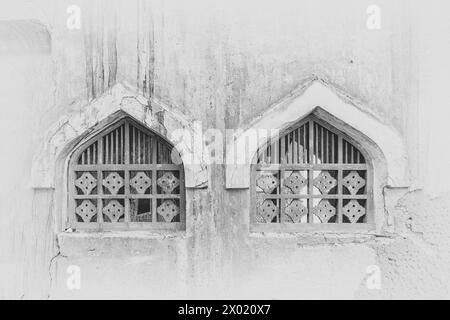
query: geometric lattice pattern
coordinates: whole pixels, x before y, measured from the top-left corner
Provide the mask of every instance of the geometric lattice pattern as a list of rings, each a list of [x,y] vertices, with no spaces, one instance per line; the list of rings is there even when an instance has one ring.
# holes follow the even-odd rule
[[[313,213],[319,218],[322,223],[328,223],[330,219],[336,215],[336,208],[327,200],[321,200],[317,206],[313,208]]]
[[[175,216],[176,217],[179,213],[179,209],[175,202],[171,200],[166,200],[162,202],[162,204],[157,208],[157,212],[165,221],[166,222],[171,222]]]
[[[366,182],[358,173],[357,171],[351,171],[343,180],[343,184],[352,195],[356,195],[359,191],[359,190],[365,186]]]
[[[112,172],[104,179],[103,180],[103,184],[112,195],[116,195],[119,191],[122,186],[124,186],[124,179],[116,172]]]
[[[260,177],[256,180],[256,185],[260,188],[267,194],[271,194],[279,185],[279,180],[273,174],[269,173],[261,173]]]
[[[80,147],[74,151],[69,163],[69,176],[71,180],[69,184],[70,227],[82,229],[95,227],[99,230],[159,229],[173,230],[183,226],[185,221],[184,209],[185,203],[184,168],[181,162],[173,160],[173,155],[176,154],[174,146],[162,136],[122,112],[118,112],[116,120],[107,125],[104,130],[82,142]],[[171,223],[162,225],[163,221]]]
[[[97,179],[89,172],[84,172],[79,178],[75,180],[75,186],[82,190],[85,195],[89,195],[93,189],[97,186]]]
[[[323,194],[328,194],[337,184],[337,180],[331,176],[329,172],[327,171],[322,171],[314,180],[313,185]]]
[[[358,201],[354,200],[350,200],[343,208],[343,214],[348,218],[351,223],[356,223],[360,218],[366,214],[366,211],[364,207],[360,205]]]
[[[89,200],[84,200],[76,209],[75,211],[77,215],[81,217],[84,222],[90,222],[93,216],[95,216],[97,212],[97,209],[95,205]]]
[[[116,222],[123,216],[124,212],[124,207],[116,200],[111,200],[103,209],[103,214],[107,216],[111,223],[112,222]]]
[[[146,190],[151,186],[151,179],[147,176],[145,172],[137,172],[135,176],[130,181],[130,186],[134,188],[135,191],[140,194],[145,194]]]
[[[273,202],[274,201],[266,200],[259,205],[257,210],[258,220],[262,222],[268,223],[272,222],[275,217],[276,217],[278,213],[278,209]]]
[[[285,211],[285,215],[283,215],[283,221],[285,222],[300,223],[302,218],[308,213],[308,209],[304,206],[300,200],[294,200],[286,207]]]
[[[287,187],[295,194],[299,194],[302,189],[307,185],[307,180],[299,171],[295,171],[294,173],[293,171],[289,177],[285,179],[284,184]]]
[[[368,223],[374,220],[368,211],[372,197],[372,186],[368,184],[368,180],[372,174],[371,167],[363,153],[349,137],[321,119],[314,115],[310,116],[293,125],[280,136],[266,140],[263,147],[258,149],[252,166],[251,187],[252,206],[252,220],[257,222],[256,228],[270,232],[271,228],[265,228],[264,224],[283,223],[295,223],[295,226],[286,227],[286,231],[292,230],[301,231],[304,224],[312,224],[316,226],[323,224]],[[274,230],[284,230],[282,227]]]
[[[179,185],[179,179],[175,177],[175,175],[171,172],[165,172],[157,181],[157,185],[162,189],[164,193],[169,194],[171,194]]]

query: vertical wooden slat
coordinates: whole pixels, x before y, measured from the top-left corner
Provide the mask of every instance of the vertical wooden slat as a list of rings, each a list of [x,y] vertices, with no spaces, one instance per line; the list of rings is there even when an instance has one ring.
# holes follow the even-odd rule
[[[170,158],[171,149],[170,147],[166,145],[166,163],[171,164],[172,164],[171,157]]]
[[[109,153],[109,135],[106,135],[104,141],[104,150],[105,164],[109,164],[110,162]]]
[[[299,147],[298,145],[299,143],[299,131],[298,129],[293,132],[293,152],[292,163],[296,164],[300,164],[298,151]]]
[[[143,153],[144,161],[145,164],[148,164],[148,136],[146,135],[144,135],[144,149]]]
[[[278,146],[278,140],[276,140],[272,143],[271,148],[271,160],[270,162],[271,164],[275,164],[279,163],[278,160],[278,150],[277,144]]]
[[[331,145],[331,151],[332,163],[333,163],[337,162],[335,160],[335,136],[336,135],[332,134]]]
[[[133,160],[133,148],[132,133],[130,125],[128,123],[126,124],[125,133],[126,133],[125,140],[126,145],[128,145],[128,150],[125,151],[128,153],[128,160],[130,164],[134,163]],[[128,137],[128,141],[126,141],[127,139],[127,135]],[[126,155],[125,158],[127,157]]]
[[[137,156],[137,132],[135,127],[133,125],[132,129],[133,127],[133,162],[134,164],[138,164],[139,162],[139,160]]]
[[[148,163],[154,163],[152,162],[153,160],[153,139],[155,139],[154,137],[150,137],[149,146]]]
[[[137,151],[137,163],[141,164],[141,156],[140,158],[141,152],[141,134],[140,130],[136,130],[137,132],[137,149],[136,147]]]
[[[314,149],[313,153],[314,157],[314,163],[316,164],[320,163],[318,161],[318,126],[314,123],[313,122],[314,129],[313,133],[314,141]]]
[[[125,146],[124,142],[125,138],[125,125],[122,125],[121,128],[121,141],[120,148],[121,148],[120,152],[121,164],[124,164],[125,162],[124,156],[125,154]]]
[[[145,148],[145,136],[143,132],[140,132],[140,141],[141,139],[140,152],[141,164],[145,164],[144,152]]]
[[[333,134],[329,131],[328,130],[327,137],[327,155],[328,163],[333,163],[332,154],[332,142]]]
[[[113,136],[113,132],[112,132],[108,135],[109,137],[109,163],[112,164],[114,163],[114,151],[113,147],[114,141]]]
[[[94,143],[94,149],[93,153],[94,157],[94,164],[98,164],[98,153],[97,149],[98,143],[99,142]]]
[[[343,156],[343,163],[347,164],[348,162],[348,148],[347,141],[345,141],[345,140],[341,138],[342,139],[343,151],[342,150]]]
[[[266,150],[266,152],[264,152],[264,161],[265,163],[269,163],[269,159],[271,150],[271,147],[270,144]]]
[[[322,127],[320,127],[320,136],[321,148],[320,146],[321,150],[321,163],[327,163],[323,160],[325,159],[324,146],[324,128]]]
[[[130,164],[134,164],[136,163],[134,157],[134,148],[135,144],[134,137],[134,128],[129,123],[128,128],[129,126],[128,130],[130,139],[129,144],[129,158]]]
[[[121,163],[118,161],[120,160],[119,155],[119,134],[120,126],[116,131],[116,162],[117,164]]]
[[[350,163],[352,163],[353,165],[354,161],[354,150],[353,145],[350,145],[349,143],[350,155]]]
[[[305,124],[305,125],[303,128],[303,152],[304,150],[303,157],[303,162],[306,163],[312,163],[309,155],[311,151],[310,152],[309,137],[309,122]],[[307,141],[308,138],[308,143]]]
[[[286,147],[287,136],[283,136],[281,139],[280,146],[280,158],[281,164],[286,164],[286,151],[285,147]]]
[[[299,163],[304,163],[304,155],[305,149],[302,145],[303,138],[302,134],[304,126],[301,127],[303,128],[299,128],[298,131],[298,158]]]
[[[91,159],[91,154],[92,146],[89,146],[87,149],[87,164],[92,164]]]

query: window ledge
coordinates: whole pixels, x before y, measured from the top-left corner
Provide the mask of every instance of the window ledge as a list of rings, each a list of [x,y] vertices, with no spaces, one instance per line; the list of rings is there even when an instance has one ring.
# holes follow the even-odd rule
[[[100,231],[80,230],[75,231],[66,231],[58,233],[58,239],[63,238],[74,238],[97,239],[112,239],[116,238],[123,239],[143,239],[162,240],[172,238],[183,239],[186,235],[186,231],[152,231],[148,230],[146,231],[138,230],[116,231],[118,230],[110,231]]]
[[[99,232],[78,231],[74,232],[62,232],[57,235],[60,256],[73,259],[77,259],[105,257],[117,259],[127,259],[131,257],[159,257],[166,254],[170,249],[174,252],[183,252],[187,242],[184,231],[165,233],[160,232],[138,231],[105,231]]]
[[[375,232],[375,224],[277,224],[257,223],[250,226],[250,232],[277,233],[303,233],[312,232],[321,233],[330,232],[339,234],[340,233],[352,233],[350,234],[359,233],[366,234]]]
[[[355,244],[368,242],[381,239],[385,239],[387,240],[391,238],[389,235],[381,234],[377,233],[372,225],[366,225],[365,228],[353,228],[353,230],[347,229],[330,228],[327,230],[312,226],[305,228],[295,230],[284,230],[280,227],[279,230],[263,230],[257,226],[252,226],[250,229],[250,239],[255,241],[262,240],[268,240],[272,241],[276,239],[296,242],[298,247],[318,245]]]

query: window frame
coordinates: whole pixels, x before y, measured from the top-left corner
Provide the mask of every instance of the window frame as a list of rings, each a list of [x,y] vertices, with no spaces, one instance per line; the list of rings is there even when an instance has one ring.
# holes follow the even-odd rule
[[[100,150],[103,137],[107,135],[124,124],[127,126],[130,124],[145,134],[153,136],[172,148],[176,148],[168,139],[158,132],[148,127],[132,117],[128,115],[123,115],[95,131],[74,147],[67,166],[67,189],[68,193],[66,209],[67,208],[66,224],[68,228],[85,231],[136,231],[140,230],[159,231],[181,231],[186,229],[186,194],[184,164],[155,164],[153,159],[151,164],[103,164],[99,156],[97,164],[89,165],[80,165],[77,163],[80,156],[86,149],[97,141]],[[98,179],[104,171],[123,171],[125,176],[124,179],[124,193],[119,195],[110,196],[104,197],[103,192],[85,198],[100,200],[109,198],[120,199],[124,199],[124,204],[125,211],[130,209],[125,203],[134,197],[129,190],[130,186],[126,187],[127,183],[130,179],[129,173],[132,171],[151,171],[152,177],[152,190],[156,190],[156,181],[159,172],[166,171],[179,171],[179,194],[156,194],[136,195],[135,198],[143,198],[151,200],[153,209],[159,199],[179,199],[179,222],[133,222],[129,221],[125,222],[78,222],[75,214],[76,204],[76,198],[81,198],[75,195],[76,191],[75,182],[76,176],[75,171],[97,171],[97,189],[102,188],[102,179]],[[126,163],[130,161],[127,149],[129,146],[128,134],[130,129],[126,129],[124,143]],[[129,218],[129,213],[125,212],[124,217]],[[98,214],[99,206],[96,204]]]
[[[318,117],[314,114],[310,114],[301,120],[283,129],[277,138],[277,140],[289,134],[309,122],[309,138],[308,144],[311,148],[312,140],[313,123],[315,122],[332,133],[338,135],[338,142],[339,160],[337,164],[313,164],[311,160],[312,152],[310,152],[310,156],[307,164],[283,164],[267,166],[257,164],[257,160],[261,151],[267,149],[271,142],[269,139],[259,146],[252,160],[250,176],[250,232],[279,233],[326,232],[345,233],[367,233],[376,230],[375,219],[374,196],[374,167],[371,158],[362,145],[357,141],[344,132],[336,128],[330,123]],[[308,171],[308,187],[310,186],[311,172],[325,170],[333,170],[338,171],[338,189],[337,194],[332,198],[340,198],[344,199],[342,191],[342,174],[344,170],[357,169],[366,171],[366,223],[347,223],[285,223],[281,221],[276,223],[258,223],[256,217],[258,209],[256,205],[257,201],[256,182],[258,170],[279,171],[280,175],[285,171]],[[365,157],[365,164],[342,164],[342,150],[341,146],[343,138],[351,144]],[[313,198],[324,199],[323,195],[315,197],[309,196],[311,191],[310,189],[307,196],[303,197],[289,197],[296,199],[300,198],[309,199]],[[339,203],[336,209],[339,210],[340,206]],[[279,205],[281,211],[283,206]]]

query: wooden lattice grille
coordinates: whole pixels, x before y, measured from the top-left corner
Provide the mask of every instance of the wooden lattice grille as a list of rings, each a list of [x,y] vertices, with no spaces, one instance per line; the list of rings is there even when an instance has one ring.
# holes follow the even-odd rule
[[[79,228],[120,229],[139,228],[163,228],[176,229],[184,225],[184,208],[185,204],[184,175],[183,166],[178,155],[171,144],[162,137],[142,126],[130,118],[124,118],[88,141],[75,152],[70,162],[69,178],[70,204],[70,225]]]
[[[371,201],[372,189],[372,176],[371,167],[363,154],[355,145],[350,138],[323,121],[311,116],[289,130],[278,138],[268,142],[264,147],[258,150],[255,163],[252,167],[252,181],[251,185],[253,201],[252,223],[258,225],[290,224],[301,225],[356,225],[372,223]]]

